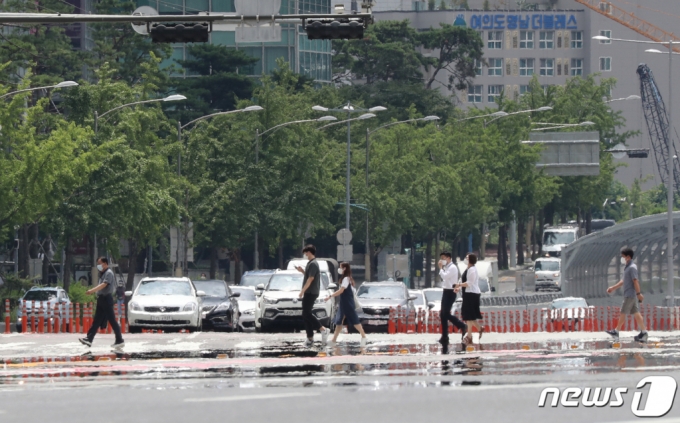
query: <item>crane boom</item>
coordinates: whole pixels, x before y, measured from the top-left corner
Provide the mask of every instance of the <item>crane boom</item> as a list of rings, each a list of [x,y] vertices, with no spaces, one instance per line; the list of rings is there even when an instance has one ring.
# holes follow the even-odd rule
[[[624,26],[648,38],[653,41],[660,42],[665,42],[678,39],[673,33],[666,31],[651,23],[638,17],[633,13],[627,11],[615,5],[608,1],[594,0],[574,0],[577,2],[602,15],[607,17]],[[680,52],[680,47],[674,47],[674,52]]]
[[[672,136],[668,137],[669,120],[664,102],[654,78],[653,74],[649,67],[644,63],[639,65],[636,71],[640,79],[640,85],[642,108],[649,133],[653,151],[661,179],[666,184],[668,173],[667,159],[670,145],[675,156],[679,156]],[[676,191],[680,192],[680,162],[674,159],[674,184]]]

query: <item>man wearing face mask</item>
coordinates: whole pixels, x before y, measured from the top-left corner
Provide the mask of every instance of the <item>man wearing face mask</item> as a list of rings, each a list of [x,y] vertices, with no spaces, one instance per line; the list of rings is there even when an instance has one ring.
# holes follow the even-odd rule
[[[300,266],[296,266],[296,270],[304,274],[303,285],[299,295],[302,300],[302,315],[305,326],[307,336],[306,347],[311,347],[313,344],[314,331],[317,330],[322,334],[322,344],[326,344],[329,333],[329,329],[322,326],[312,311],[320,292],[320,272],[319,265],[315,257],[316,249],[313,245],[307,245],[303,250],[303,255],[309,260],[304,270]]]
[[[97,268],[100,273],[99,285],[85,292],[89,295],[96,293],[97,297],[97,302],[96,309],[92,324],[85,338],[78,339],[82,343],[90,348],[97,332],[101,325],[108,321],[114,331],[115,337],[115,342],[112,347],[118,349],[124,347],[124,341],[122,337],[121,330],[115,316],[113,295],[116,290],[116,283],[114,273],[108,266],[108,259],[105,257],[100,257],[97,262]]]
[[[439,266],[440,270],[439,274],[442,280],[443,295],[442,296],[440,316],[442,333],[439,342],[443,344],[449,344],[448,333],[449,335],[448,326],[449,321],[460,330],[463,336],[467,331],[467,327],[463,322],[451,313],[452,306],[454,305],[456,298],[456,294],[454,291],[454,285],[458,282],[459,276],[458,268],[452,261],[452,256],[450,252],[442,252],[440,256]]]
[[[641,331],[639,334],[634,337],[634,340],[640,342],[646,342],[648,337],[643,318],[639,311],[638,302],[642,303],[644,297],[641,292],[639,283],[637,266],[633,261],[634,251],[628,247],[621,250],[621,263],[625,266],[623,279],[616,284],[607,289],[607,293],[610,294],[619,288],[623,286],[623,294],[624,298],[617,326],[614,330],[607,331],[607,333],[618,340],[619,332],[623,327],[627,315],[633,315],[634,319]]]

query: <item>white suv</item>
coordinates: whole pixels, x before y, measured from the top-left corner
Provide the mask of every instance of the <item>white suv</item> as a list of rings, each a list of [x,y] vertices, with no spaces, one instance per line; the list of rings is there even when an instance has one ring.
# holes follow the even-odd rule
[[[302,299],[298,297],[303,285],[303,274],[296,270],[283,270],[275,273],[270,279],[267,285],[257,285],[257,297],[255,316],[255,326],[257,331],[264,332],[270,331],[276,327],[289,327],[302,328],[304,324],[302,318]],[[326,297],[331,295],[337,285],[329,282],[328,277],[322,272],[320,280],[320,292],[313,309],[313,313],[324,327],[330,327],[335,310],[334,301],[323,301]]]

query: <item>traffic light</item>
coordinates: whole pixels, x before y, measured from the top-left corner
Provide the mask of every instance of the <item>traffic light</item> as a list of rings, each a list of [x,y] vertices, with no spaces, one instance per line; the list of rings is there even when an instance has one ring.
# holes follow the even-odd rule
[[[177,43],[200,42],[208,42],[209,27],[209,23],[155,23],[151,25],[149,33],[153,43]]]
[[[359,19],[347,19],[333,20],[327,19],[325,20],[307,20],[305,23],[305,29],[309,40],[324,39],[330,40],[337,39],[362,39],[364,35],[364,27],[363,20]]]

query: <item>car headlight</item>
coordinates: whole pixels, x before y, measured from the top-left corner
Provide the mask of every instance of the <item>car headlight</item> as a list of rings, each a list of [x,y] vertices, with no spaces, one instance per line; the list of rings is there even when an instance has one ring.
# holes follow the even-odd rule
[[[134,302],[130,302],[128,306],[131,311],[142,311],[142,308],[138,303]]]
[[[321,304],[325,303],[325,299],[323,298],[318,298],[315,300],[315,304]]]
[[[278,299],[273,298],[265,297],[263,301],[264,301],[265,304],[276,304],[278,301]]]
[[[215,309],[216,313],[218,311],[224,311],[228,310],[231,306],[231,303],[229,302],[225,302],[220,304],[219,304],[217,308]]]
[[[182,310],[184,312],[191,312],[196,310],[197,308],[197,304],[194,302],[190,302],[185,305]]]
[[[555,273],[554,272],[553,277],[559,277],[559,273]]]
[[[247,310],[242,313],[245,315],[253,315],[255,311],[251,309],[252,310]]]

